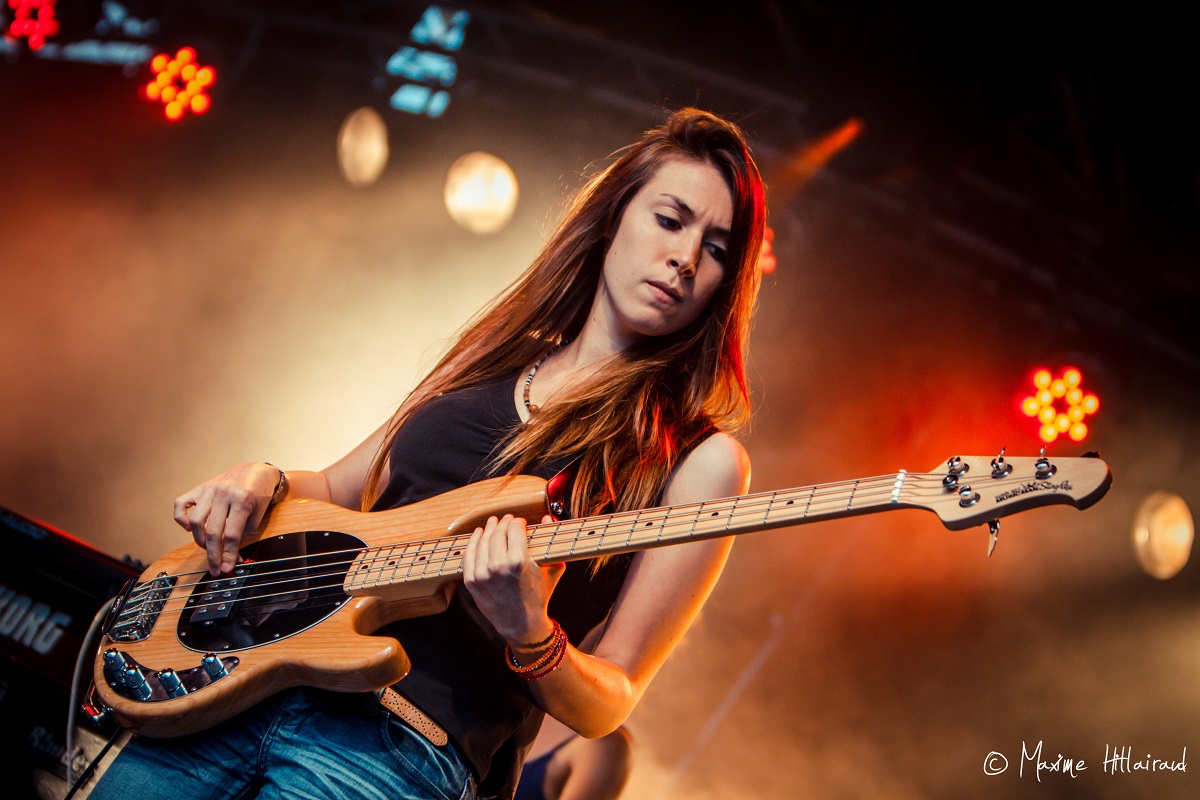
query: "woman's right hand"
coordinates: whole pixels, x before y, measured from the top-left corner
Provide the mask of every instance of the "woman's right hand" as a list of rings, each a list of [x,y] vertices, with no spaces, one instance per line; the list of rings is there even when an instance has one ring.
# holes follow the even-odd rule
[[[282,472],[272,465],[260,462],[247,462],[236,466],[183,494],[174,501],[174,520],[191,533],[196,544],[207,551],[209,570],[212,575],[231,573],[237,561],[239,546],[245,534],[257,528],[269,506]]]

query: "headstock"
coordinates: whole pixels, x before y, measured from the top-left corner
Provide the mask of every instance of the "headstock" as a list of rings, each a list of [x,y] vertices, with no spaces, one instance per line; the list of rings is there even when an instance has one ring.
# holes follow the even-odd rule
[[[901,504],[928,509],[936,513],[947,528],[957,530],[984,523],[992,523],[1000,518],[1044,505],[1067,504],[1083,510],[1095,503],[1107,492],[1112,480],[1108,465],[1095,454],[1078,457],[1053,458],[1046,456],[1006,458],[1003,451],[997,457],[977,456],[952,457],[916,481],[910,475],[901,496]]]

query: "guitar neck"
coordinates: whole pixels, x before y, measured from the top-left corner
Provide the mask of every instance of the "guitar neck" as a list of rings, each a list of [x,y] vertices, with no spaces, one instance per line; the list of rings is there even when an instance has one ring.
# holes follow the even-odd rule
[[[570,520],[533,526],[529,537],[532,558],[539,564],[552,563],[622,553],[689,541],[694,541],[861,514],[873,513],[897,506],[906,473],[902,472],[889,476],[827,484]]]
[[[908,473],[902,470],[891,475],[670,506],[581,518],[529,526],[529,549],[534,562],[541,564],[564,562],[805,523],[876,512],[904,506],[901,499]],[[470,536],[462,535],[387,547],[365,554],[369,567],[352,571],[345,588],[351,591],[461,576],[463,554]]]

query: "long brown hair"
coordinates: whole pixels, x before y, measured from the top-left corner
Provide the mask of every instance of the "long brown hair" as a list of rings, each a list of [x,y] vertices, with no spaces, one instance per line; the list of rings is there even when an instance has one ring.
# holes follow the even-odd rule
[[[736,126],[707,112],[687,107],[673,113],[663,125],[652,129],[582,188],[571,203],[564,219],[525,273],[469,322],[447,353],[394,415],[367,477],[362,501],[365,510],[379,494],[381,477],[397,431],[414,411],[436,396],[498,380],[532,363],[556,343],[580,332],[593,301],[607,251],[628,202],[668,159],[688,158],[711,164],[721,173],[732,195],[733,211],[723,281],[704,314],[683,329],[670,335],[643,340],[609,361],[571,395],[540,409],[535,423],[522,426],[506,442],[496,460],[510,474],[518,474],[537,462],[577,453],[571,508],[579,516],[646,507],[657,503],[680,455],[714,430],[734,430],[748,421],[750,409],[744,362],[750,319],[760,279],[757,264],[765,219],[764,186],[741,131]]]

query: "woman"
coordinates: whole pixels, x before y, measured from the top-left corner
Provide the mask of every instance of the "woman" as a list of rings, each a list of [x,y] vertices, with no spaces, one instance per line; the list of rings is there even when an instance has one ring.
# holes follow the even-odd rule
[[[398,507],[492,475],[531,473],[548,477],[567,465],[575,471],[570,503],[575,516],[744,494],[750,477],[747,454],[728,432],[749,416],[743,361],[765,213],[762,182],[738,128],[702,111],[685,108],[648,133],[580,191],[563,222],[524,275],[471,323],[389,422],[337,463],[320,472],[288,472],[261,463],[241,464],[176,499],[175,518],[207,552],[213,574],[232,571],[242,539],[281,498],[313,498],[371,510]],[[366,724],[363,697],[302,689],[284,693],[203,734],[167,741],[136,740],[96,789],[103,797],[143,790],[142,776],[174,769],[168,789],[174,796],[226,786],[223,797],[263,796],[466,797],[511,795],[520,765],[545,711],[585,737],[601,737],[620,727],[694,617],[718,578],[731,544],[722,539],[651,550],[601,563],[540,567],[528,556],[525,520],[506,515],[476,530],[464,558],[464,586],[445,613],[389,625],[413,661],[413,672],[388,695],[408,724],[382,711],[381,725]],[[603,624],[590,654],[574,646]]]

